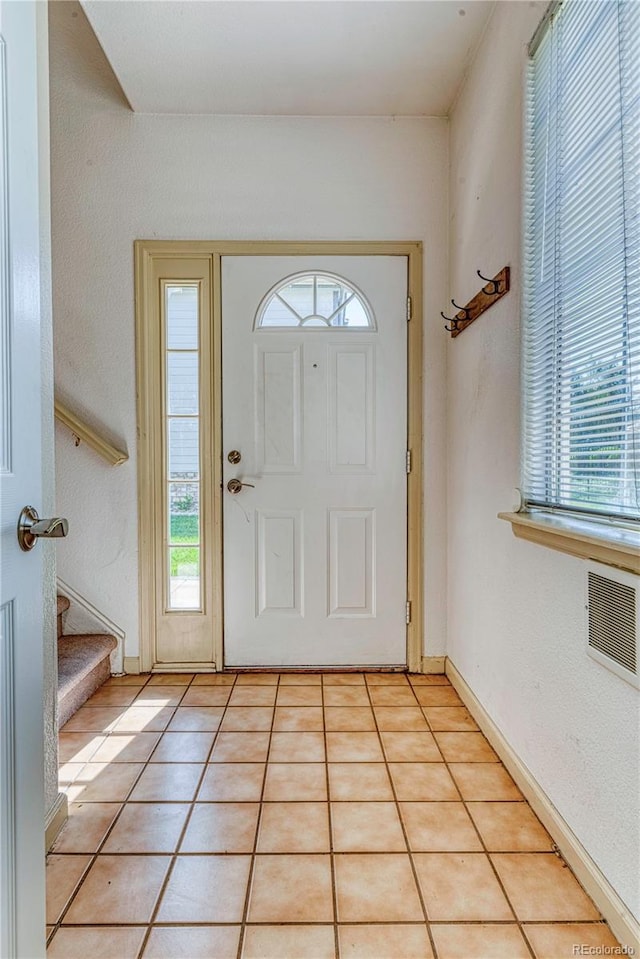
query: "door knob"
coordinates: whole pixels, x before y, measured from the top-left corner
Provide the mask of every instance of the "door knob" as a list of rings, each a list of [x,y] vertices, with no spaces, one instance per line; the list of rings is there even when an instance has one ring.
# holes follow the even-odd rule
[[[233,478],[228,481],[227,485],[227,489],[230,493],[235,494],[239,494],[244,486],[255,488],[255,484],[245,483],[236,478]]]
[[[34,546],[38,538],[55,538],[66,537],[68,533],[68,522],[66,518],[59,517],[40,519],[37,510],[30,506],[26,506],[21,512],[18,523],[17,534],[19,545],[23,551],[30,551]]]

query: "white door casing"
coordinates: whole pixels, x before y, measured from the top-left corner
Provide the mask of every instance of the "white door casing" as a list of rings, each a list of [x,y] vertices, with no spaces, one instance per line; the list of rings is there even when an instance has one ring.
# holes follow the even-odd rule
[[[407,483],[405,454],[407,446],[407,258],[402,256],[222,256],[223,482],[225,666],[406,666],[407,530]],[[307,272],[340,277],[362,294],[371,307],[376,328],[299,327],[254,329],[256,312],[265,295],[283,279]],[[252,484],[235,495],[227,491],[227,482],[235,477]],[[226,459],[233,448],[243,457],[237,466]]]
[[[0,454],[1,568],[0,615],[0,955],[5,959],[27,956],[33,959],[44,955],[44,818],[43,751],[42,548],[23,554],[15,538],[18,515],[25,504],[41,508],[40,285],[40,244],[36,2],[1,2],[0,7],[0,285]]]

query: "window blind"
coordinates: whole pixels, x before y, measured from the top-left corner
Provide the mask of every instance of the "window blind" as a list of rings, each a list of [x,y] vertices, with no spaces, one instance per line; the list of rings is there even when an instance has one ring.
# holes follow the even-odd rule
[[[640,518],[640,4],[634,0],[601,2],[566,0],[554,9],[530,54],[527,101],[523,320],[524,338],[523,496],[526,504],[602,515],[625,520]]]

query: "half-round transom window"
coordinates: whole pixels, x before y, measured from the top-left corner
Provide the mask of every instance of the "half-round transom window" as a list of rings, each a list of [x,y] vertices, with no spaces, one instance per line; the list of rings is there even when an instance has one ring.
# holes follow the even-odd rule
[[[351,283],[339,276],[328,273],[310,273],[306,272],[290,276],[281,281],[268,292],[261,302],[255,318],[254,329],[310,328],[321,329],[345,329],[376,330],[373,312],[364,295]]]

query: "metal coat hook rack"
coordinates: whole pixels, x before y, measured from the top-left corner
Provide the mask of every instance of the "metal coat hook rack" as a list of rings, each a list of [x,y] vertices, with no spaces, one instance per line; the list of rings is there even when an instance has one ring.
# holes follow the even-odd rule
[[[510,267],[506,266],[492,278],[487,278],[477,269],[478,276],[487,284],[462,308],[452,298],[451,303],[458,311],[454,317],[448,317],[441,311],[441,315],[450,325],[445,325],[445,329],[455,338],[481,315],[510,290]]]

